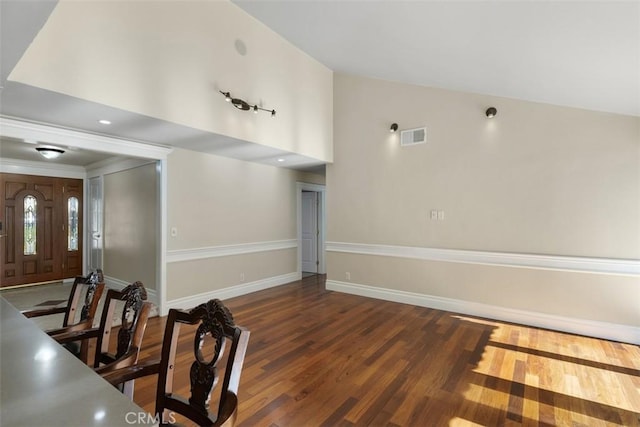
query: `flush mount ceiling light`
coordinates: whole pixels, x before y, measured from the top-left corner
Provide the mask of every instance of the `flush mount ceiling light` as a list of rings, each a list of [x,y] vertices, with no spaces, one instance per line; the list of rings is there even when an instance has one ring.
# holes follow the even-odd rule
[[[218,91],[225,97],[225,101],[229,102],[239,110],[248,111],[253,111],[256,115],[259,110],[271,113],[272,118],[276,115],[276,111],[274,109],[270,110],[261,107],[256,104],[252,105],[243,100],[239,98],[233,98],[229,92]]]
[[[486,113],[487,118],[494,118],[497,114],[497,109],[493,107],[491,107],[487,109],[485,115]]]
[[[98,123],[102,124],[103,125],[110,125],[112,122],[108,120],[104,119],[100,119],[99,121],[98,119]]]
[[[58,148],[46,147],[36,147],[36,149],[41,155],[47,159],[54,159],[58,157],[66,151],[63,150]]]
[[[393,123],[390,127],[390,131],[391,133],[395,133],[398,129],[398,125],[397,123]]]

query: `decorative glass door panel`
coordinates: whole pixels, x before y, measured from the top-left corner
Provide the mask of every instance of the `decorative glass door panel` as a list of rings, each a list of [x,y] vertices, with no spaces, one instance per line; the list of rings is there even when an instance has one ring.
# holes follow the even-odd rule
[[[64,277],[73,277],[82,274],[82,211],[82,196],[83,188],[81,180],[72,180],[66,179],[63,184],[64,230],[65,234],[63,256],[63,271]]]

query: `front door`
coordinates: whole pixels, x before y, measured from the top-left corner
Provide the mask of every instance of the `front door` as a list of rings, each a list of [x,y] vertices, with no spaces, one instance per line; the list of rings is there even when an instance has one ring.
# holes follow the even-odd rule
[[[0,187],[2,191],[0,199],[1,246],[0,263],[0,287],[59,280],[82,274],[82,199],[83,187],[82,180],[2,173],[0,177]]]

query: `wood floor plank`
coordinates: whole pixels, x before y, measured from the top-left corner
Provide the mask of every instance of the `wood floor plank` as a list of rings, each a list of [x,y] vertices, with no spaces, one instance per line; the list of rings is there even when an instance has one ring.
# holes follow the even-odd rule
[[[369,426],[526,425],[613,425],[640,426],[640,350],[638,346],[566,334],[441,311],[326,291],[323,276],[313,276],[300,281],[224,301],[238,323],[252,331],[240,385],[238,422],[241,427]],[[185,328],[181,332],[176,365],[182,361],[187,367],[176,367],[176,392],[185,395],[189,392],[188,371],[193,349],[193,329]],[[159,358],[164,318],[154,318],[149,321],[141,355],[142,360]],[[155,377],[136,381],[135,401],[150,413],[154,411]]]

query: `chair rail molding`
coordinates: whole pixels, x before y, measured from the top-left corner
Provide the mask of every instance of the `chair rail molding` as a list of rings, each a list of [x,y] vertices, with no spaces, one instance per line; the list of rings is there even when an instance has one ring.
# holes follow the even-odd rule
[[[226,256],[248,254],[295,248],[298,246],[296,238],[284,240],[246,243],[198,248],[169,250],[167,254],[166,262],[170,263],[220,257]]]
[[[496,266],[533,268],[585,272],[607,274],[640,275],[640,260],[580,257],[494,252],[448,249],[370,244],[335,242],[327,242],[326,247],[327,252],[349,253],[363,255],[371,255],[437,261],[491,265]]]

